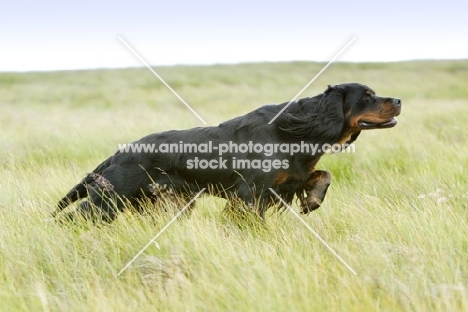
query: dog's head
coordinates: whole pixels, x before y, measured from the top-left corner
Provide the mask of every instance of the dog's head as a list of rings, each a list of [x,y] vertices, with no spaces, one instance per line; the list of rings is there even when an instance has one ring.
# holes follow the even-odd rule
[[[325,92],[312,98],[305,98],[293,103],[276,121],[280,130],[293,137],[307,139],[319,143],[341,143],[354,141],[362,130],[394,127],[397,123],[396,117],[401,113],[401,100],[388,97],[378,97],[370,87],[356,83],[347,83],[329,87]]]
[[[336,98],[332,101],[338,102],[342,102],[344,122],[344,127],[359,131],[362,130],[389,128],[395,126],[397,122],[396,116],[400,115],[402,103],[400,99],[388,97],[383,97],[377,96],[373,90],[367,86],[356,83],[350,83],[334,86],[329,86],[324,95]]]

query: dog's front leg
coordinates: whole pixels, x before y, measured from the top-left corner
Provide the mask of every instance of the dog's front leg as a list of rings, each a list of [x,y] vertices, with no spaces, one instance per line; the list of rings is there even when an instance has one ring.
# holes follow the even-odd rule
[[[310,213],[310,212],[319,208],[325,198],[326,194],[328,188],[331,183],[331,175],[328,171],[316,170],[311,175],[308,181],[304,184],[304,188],[299,191],[297,195],[300,200],[302,209],[301,213],[306,214]],[[305,196],[303,195],[305,190]]]

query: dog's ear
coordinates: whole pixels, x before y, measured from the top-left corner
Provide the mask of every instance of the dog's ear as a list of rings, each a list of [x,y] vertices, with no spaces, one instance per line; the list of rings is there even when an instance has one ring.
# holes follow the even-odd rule
[[[339,85],[335,86],[328,85],[328,89],[323,92],[323,94],[328,97],[326,98],[330,101],[335,101],[335,103],[337,103],[341,101],[341,107],[345,106],[344,105],[345,98],[346,94],[346,91],[344,87]],[[324,96],[322,100],[326,99]]]
[[[346,89],[342,86],[333,86],[335,87],[328,86],[328,88],[325,92],[318,106],[319,106],[317,114],[318,118],[314,125],[316,128],[317,135],[327,140],[327,143],[335,143],[341,135],[344,125],[345,120],[344,111],[346,93]]]
[[[311,106],[308,110],[301,110],[301,114],[294,114],[286,112],[279,116],[277,120],[278,129],[294,137],[314,140],[315,143],[327,143],[331,144],[335,143],[339,140],[344,124],[344,103],[346,94],[346,90],[341,86],[328,86],[328,89],[320,96],[313,98],[318,100],[306,104]]]

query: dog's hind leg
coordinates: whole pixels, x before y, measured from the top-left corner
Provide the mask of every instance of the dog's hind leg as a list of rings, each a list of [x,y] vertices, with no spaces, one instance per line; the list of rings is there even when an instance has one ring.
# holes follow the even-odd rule
[[[92,204],[87,200],[82,202],[81,202],[76,210],[69,212],[67,212],[62,215],[58,218],[59,222],[67,223],[68,222],[74,222],[78,221],[79,218],[86,220],[93,221],[97,221],[97,218],[95,216],[95,212],[96,208],[92,206]]]
[[[99,188],[95,188],[88,186],[89,199],[81,202],[75,211],[69,212],[62,216],[60,220],[67,221],[75,221],[80,218],[93,222],[98,222],[102,221],[110,223],[116,219],[118,212],[123,210],[124,204],[121,199],[116,198],[116,195],[111,192],[105,191]]]

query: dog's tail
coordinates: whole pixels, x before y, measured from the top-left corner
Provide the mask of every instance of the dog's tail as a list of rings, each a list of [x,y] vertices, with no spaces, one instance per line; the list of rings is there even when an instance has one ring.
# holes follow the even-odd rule
[[[52,217],[54,217],[61,211],[71,204],[76,201],[87,197],[88,195],[87,189],[87,185],[93,182],[94,178],[89,173],[83,180],[72,188],[59,202],[57,206],[57,209],[52,213]]]
[[[92,173],[88,174],[83,180],[76,185],[60,200],[55,211],[52,213],[52,217],[54,217],[60,212],[68,206],[74,202],[84,198],[88,197],[87,185],[94,183],[96,178],[96,174],[100,174],[107,168],[112,164],[112,156],[105,161],[99,165],[96,169],[94,169]]]

